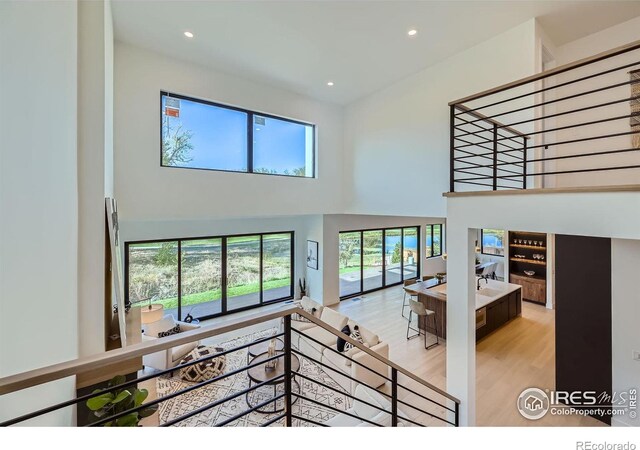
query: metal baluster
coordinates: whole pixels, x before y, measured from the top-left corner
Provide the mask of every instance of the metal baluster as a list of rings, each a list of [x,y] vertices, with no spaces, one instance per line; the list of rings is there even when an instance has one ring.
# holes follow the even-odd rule
[[[397,379],[398,375],[396,369],[392,367],[392,427],[397,427],[398,423],[398,383]]]
[[[285,419],[286,427],[292,427],[292,387],[291,342],[291,316],[287,314],[284,318],[284,353],[285,375],[285,381],[284,385],[285,391],[285,407],[286,417]]]

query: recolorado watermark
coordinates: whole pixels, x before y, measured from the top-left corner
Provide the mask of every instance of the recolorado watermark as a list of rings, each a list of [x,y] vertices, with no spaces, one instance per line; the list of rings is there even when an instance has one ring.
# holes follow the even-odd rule
[[[559,391],[532,387],[524,390],[517,399],[517,407],[521,415],[530,420],[536,420],[540,419],[548,414],[560,416],[574,415],[609,417],[627,415],[634,420],[637,416],[638,389],[634,388],[611,394],[605,392],[599,393],[595,391]],[[609,448],[602,448],[601,450],[609,450]],[[611,447],[614,450],[618,447]]]
[[[583,441],[576,441],[576,450],[636,450],[636,444],[630,442],[620,443],[601,442]]]

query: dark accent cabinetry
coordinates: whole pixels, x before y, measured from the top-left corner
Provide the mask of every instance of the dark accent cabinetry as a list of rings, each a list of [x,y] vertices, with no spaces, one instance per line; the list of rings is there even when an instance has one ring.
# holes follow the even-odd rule
[[[522,299],[521,289],[518,290],[498,299],[482,308],[477,311],[477,318],[483,314],[482,310],[484,309],[485,323],[484,325],[477,324],[476,333],[476,341],[478,341],[504,325],[511,320],[521,315]]]
[[[509,232],[509,263],[510,283],[522,285],[522,299],[541,304],[546,304],[546,290],[547,252],[547,235],[543,233],[539,233],[516,231]],[[524,271],[533,271],[536,273],[532,276],[526,275]]]
[[[611,244],[610,239],[580,236],[556,235],[555,242],[556,338],[556,390],[572,392],[595,391],[598,396],[602,393],[612,394],[612,373]],[[605,414],[593,416],[606,423],[610,424],[610,417]],[[600,401],[598,406],[611,408],[611,402]]]

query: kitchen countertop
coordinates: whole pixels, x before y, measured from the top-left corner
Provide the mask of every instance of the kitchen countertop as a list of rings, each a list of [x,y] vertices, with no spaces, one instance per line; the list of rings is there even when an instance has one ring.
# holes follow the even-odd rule
[[[476,294],[476,310],[480,309],[504,296],[521,289],[520,285],[488,279],[486,285],[484,281],[481,282],[481,289]],[[417,282],[416,284],[405,287],[407,292],[417,295],[426,295],[446,302],[447,290],[447,283],[436,284],[425,282]],[[476,276],[476,284],[478,278]]]

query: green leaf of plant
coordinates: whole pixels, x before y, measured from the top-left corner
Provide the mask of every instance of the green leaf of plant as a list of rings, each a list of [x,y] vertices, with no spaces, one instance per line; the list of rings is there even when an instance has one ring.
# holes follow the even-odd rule
[[[133,394],[127,390],[123,390],[113,399],[112,403],[116,404],[131,396]]]
[[[140,410],[138,413],[142,419],[143,418],[148,417],[152,415],[157,411],[158,407],[158,405],[154,405],[154,406]]]
[[[126,382],[126,378],[125,377],[121,375],[116,375],[118,376],[113,377],[111,381],[109,383],[110,386],[116,386],[122,384]]]
[[[112,393],[105,393],[87,400],[86,404],[89,409],[93,411],[97,411],[104,407],[112,401],[114,397]]]
[[[139,389],[141,390],[136,390],[134,393],[134,402],[135,406],[140,406],[148,396],[148,390],[144,389]]]
[[[126,415],[116,420],[116,425],[120,427],[136,426],[138,422],[138,414],[134,412]]]

